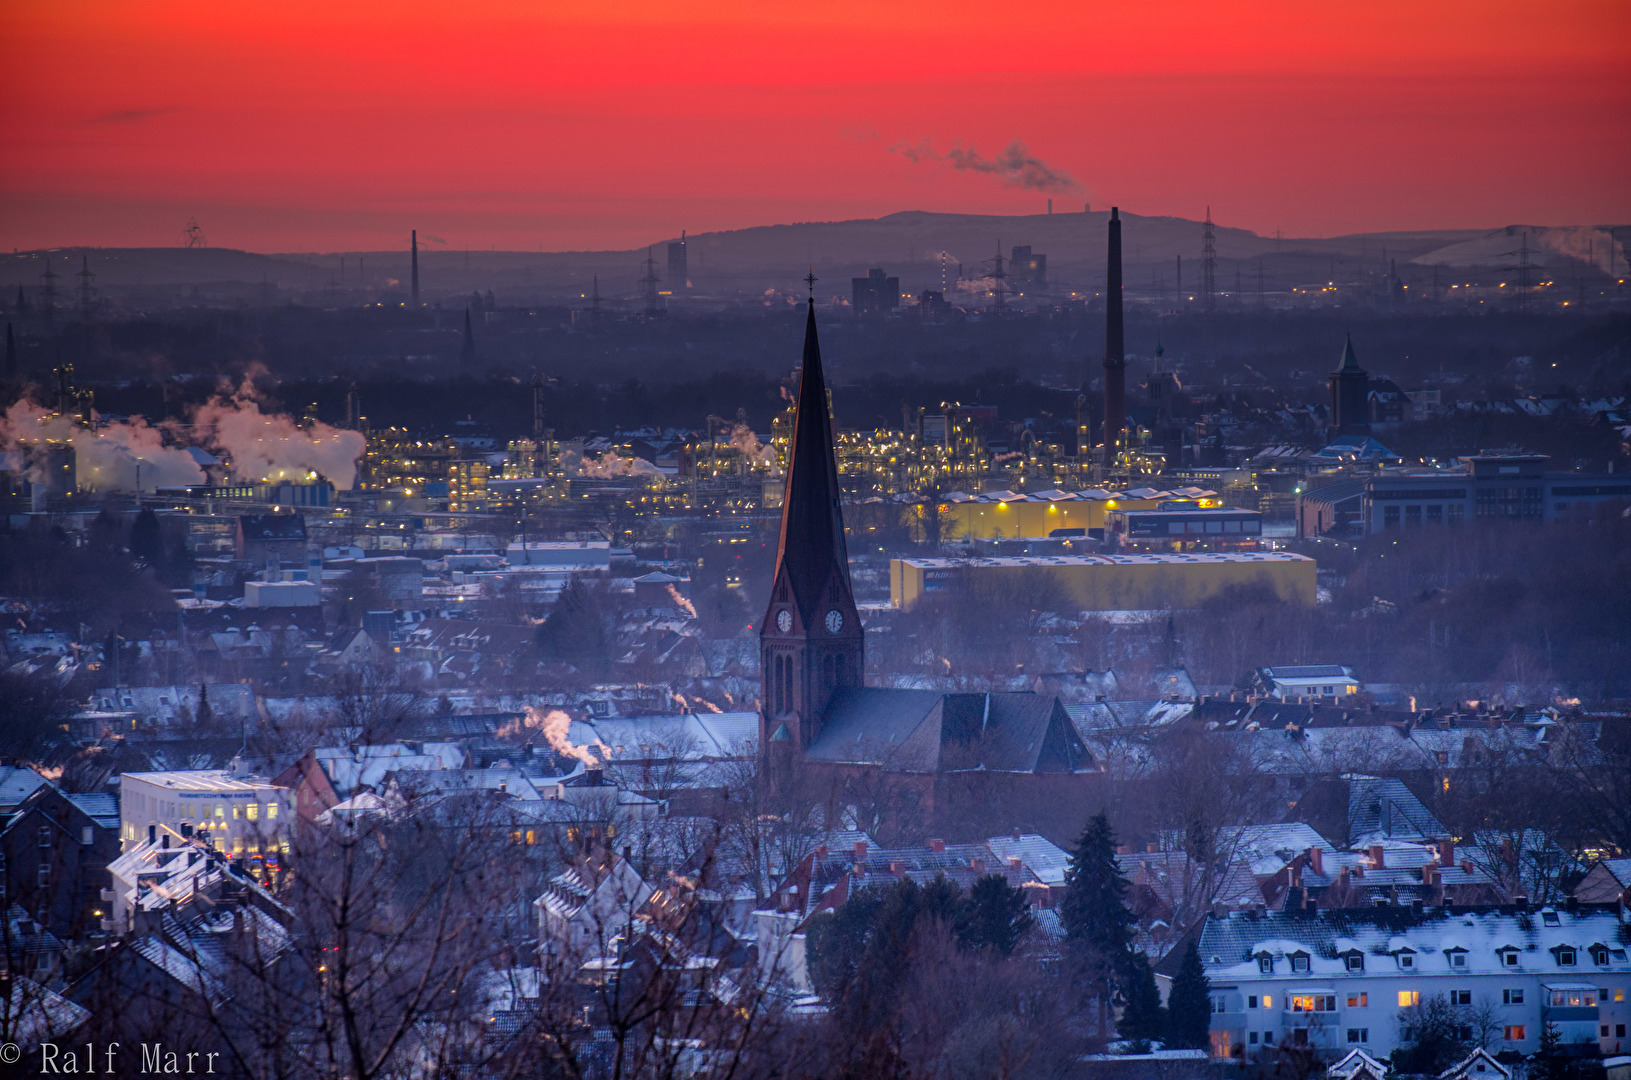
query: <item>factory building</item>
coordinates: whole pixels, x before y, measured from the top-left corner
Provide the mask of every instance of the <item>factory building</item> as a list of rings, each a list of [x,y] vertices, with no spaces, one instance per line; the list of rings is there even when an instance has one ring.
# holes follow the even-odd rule
[[[1547,472],[1545,455],[1492,451],[1462,457],[1458,467],[1443,470],[1389,469],[1370,477],[1341,481],[1305,493],[1299,501],[1298,527],[1303,536],[1359,536],[1391,529],[1463,524],[1492,520],[1561,522],[1601,504],[1631,505],[1631,474]]]
[[[1165,502],[1153,510],[1116,508],[1107,511],[1104,532],[1107,550],[1114,552],[1171,552],[1255,550],[1261,545],[1262,515],[1259,511],[1227,507],[1202,508],[1197,503]]]
[[[1015,588],[1026,578],[1051,580],[1079,611],[1151,610],[1194,607],[1232,587],[1268,586],[1280,599],[1313,605],[1316,595],[1316,563],[1308,557],[1281,552],[1156,555],[1038,556],[969,559],[933,558],[893,559],[890,570],[891,602],[897,609],[910,610],[932,594],[975,584],[988,585],[996,589]]]
[[[945,535],[970,539],[1037,538],[1056,536],[1102,536],[1111,514],[1116,511],[1154,511],[1175,501],[1192,502],[1198,509],[1217,507],[1217,491],[1193,487],[1170,491],[1142,488],[1120,491],[1097,489],[1075,492],[1055,490],[1026,493],[1001,491],[972,495],[956,491],[944,496],[941,511]]]

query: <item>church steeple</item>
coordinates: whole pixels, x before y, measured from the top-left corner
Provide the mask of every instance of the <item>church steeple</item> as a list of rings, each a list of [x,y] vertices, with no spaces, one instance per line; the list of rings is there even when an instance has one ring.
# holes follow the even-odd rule
[[[789,446],[777,559],[769,606],[761,626],[763,737],[767,743],[789,741],[802,751],[819,733],[821,712],[835,689],[861,685],[863,670],[863,635],[851,588],[832,429],[812,298],[808,312],[792,439]]]

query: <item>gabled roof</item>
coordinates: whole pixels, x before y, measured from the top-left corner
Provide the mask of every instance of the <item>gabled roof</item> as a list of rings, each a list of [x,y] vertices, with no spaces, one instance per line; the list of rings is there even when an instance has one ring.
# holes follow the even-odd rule
[[[938,693],[934,691],[852,688],[837,691],[826,709],[823,727],[807,752],[809,758],[822,761],[879,765],[891,771],[932,772],[972,769],[1008,772],[1068,772],[1090,767],[1093,759],[1057,698],[1027,693]]]

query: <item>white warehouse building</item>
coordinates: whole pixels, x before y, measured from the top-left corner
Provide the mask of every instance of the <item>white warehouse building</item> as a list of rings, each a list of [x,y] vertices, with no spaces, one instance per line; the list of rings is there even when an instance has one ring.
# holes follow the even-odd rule
[[[1439,994],[1463,1012],[1463,1034],[1470,1041],[1488,1040],[1489,1051],[1536,1052],[1544,1025],[1554,1024],[1568,1052],[1613,1055],[1631,1048],[1626,1025],[1631,1022],[1631,962],[1627,959],[1631,914],[1615,906],[1582,906],[1577,909],[1416,909],[1393,906],[1298,913],[1237,913],[1204,922],[1198,948],[1212,989],[1211,1041],[1214,1057],[1252,1057],[1257,1050],[1286,1044],[1316,1047],[1330,1060],[1358,1047],[1381,1059],[1408,1041],[1413,1008]],[[1167,989],[1181,951],[1177,949],[1158,969]]]

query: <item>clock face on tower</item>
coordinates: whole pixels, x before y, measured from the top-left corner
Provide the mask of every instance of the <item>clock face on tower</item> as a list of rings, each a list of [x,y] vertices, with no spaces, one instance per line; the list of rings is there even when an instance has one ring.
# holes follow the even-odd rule
[[[837,634],[844,628],[844,615],[838,609],[830,609],[826,615],[825,620],[825,625],[830,634]]]
[[[776,615],[776,625],[781,632],[786,633],[791,630],[793,621],[791,614],[788,610],[784,609]]]

